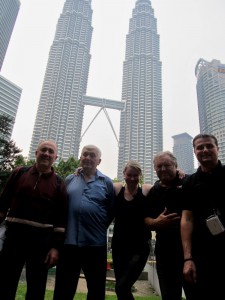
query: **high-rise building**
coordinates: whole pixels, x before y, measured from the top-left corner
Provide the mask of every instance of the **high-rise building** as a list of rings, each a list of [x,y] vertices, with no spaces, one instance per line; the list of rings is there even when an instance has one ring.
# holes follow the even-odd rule
[[[0,75],[0,114],[2,115],[6,115],[10,117],[12,121],[11,126],[10,135],[11,137],[13,127],[15,120],[19,103],[22,91],[22,89],[11,82],[7,79]]]
[[[2,67],[5,56],[10,40],[11,36],[17,17],[20,6],[20,0],[0,0],[0,72]],[[10,134],[9,139],[12,133],[13,127],[15,120],[20,99],[22,91],[22,89],[7,79],[0,75],[0,114],[6,115],[10,117],[12,121],[11,126]]]
[[[131,159],[138,160],[143,169],[144,179],[145,182],[154,183],[156,176],[153,167],[153,158],[155,154],[163,149],[162,107],[162,90],[161,67],[159,44],[159,36],[157,32],[157,21],[154,15],[154,11],[149,0],[137,0],[129,25],[129,31],[126,38],[126,49],[125,60],[123,66],[122,100],[125,104],[125,109],[121,112],[119,144],[118,165],[118,171],[117,178],[123,179],[123,168],[126,162]]]
[[[198,111],[199,115],[200,133],[208,133],[212,134],[216,136],[218,140],[220,150],[219,153],[219,157],[222,162],[225,163],[225,64],[223,64],[218,60],[214,59],[210,62],[200,58],[196,65],[195,74],[197,79],[196,90],[197,88]]]
[[[5,56],[11,36],[17,17],[20,6],[20,1],[18,0],[1,0],[0,3],[0,70],[1,70]]]
[[[84,110],[83,97],[86,93],[90,60],[90,49],[92,33],[93,29],[91,24],[92,18],[91,0],[66,0],[61,14],[59,18],[53,43],[51,47],[43,85],[34,128],[29,154],[29,158],[34,158],[35,151],[40,140],[48,139],[52,139],[56,141],[58,146],[58,156],[67,160],[70,155],[78,156]]]
[[[172,136],[172,137],[174,141],[173,149],[173,153],[177,159],[178,164],[178,168],[185,172],[187,174],[192,174],[194,171],[194,155],[192,143],[192,135],[191,137],[187,132],[179,134]]]
[[[86,93],[90,61],[90,49],[92,34],[92,17],[91,0],[66,0],[61,14],[59,18],[53,43],[51,47],[33,132],[29,153],[29,158],[33,160],[35,151],[40,140],[51,139],[55,140],[58,146],[58,158],[68,159],[70,155],[78,158],[85,105],[99,106],[107,115],[106,108],[122,110],[120,127],[118,173],[118,178],[122,180],[122,172],[124,164],[130,159],[137,159],[142,166],[145,182],[153,182],[154,173],[152,161],[155,154],[163,148],[162,141],[162,98],[161,75],[161,64],[159,56],[159,36],[157,32],[157,23],[154,15],[154,11],[149,0],[137,0],[130,23],[129,32],[127,36],[126,53],[123,69],[123,82],[122,101],[118,101],[87,96]]]

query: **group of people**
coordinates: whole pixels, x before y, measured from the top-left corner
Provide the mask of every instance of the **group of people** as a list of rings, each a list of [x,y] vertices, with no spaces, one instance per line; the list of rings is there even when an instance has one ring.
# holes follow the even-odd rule
[[[222,274],[225,268],[225,202],[223,198],[223,184],[225,184],[225,168],[218,159],[219,149],[216,137],[210,134],[198,134],[193,140],[194,153],[200,165],[195,173],[187,175],[178,169],[176,157],[169,151],[160,152],[154,158],[153,164],[158,180],[153,184],[142,184],[142,169],[137,161],[129,161],[123,170],[124,182],[114,182],[98,170],[101,159],[101,150],[94,145],[83,146],[80,158],[80,167],[63,181],[54,171],[52,166],[57,158],[57,145],[52,141],[45,141],[40,143],[36,152],[36,161],[34,166],[16,168],[12,173],[0,197],[0,223],[5,219],[7,225],[6,238],[0,256],[0,298],[6,300],[14,300],[22,269],[26,264],[26,279],[27,283],[26,300],[44,300],[48,269],[56,265],[55,286],[53,300],[72,300],[75,296],[81,270],[83,271],[87,284],[87,300],[105,300],[105,294],[107,251],[107,229],[114,220],[114,230],[112,240],[112,254],[116,283],[115,289],[118,300],[133,300],[132,287],[140,275],[149,257],[152,231],[156,231],[156,241],[155,250],[157,271],[162,300],[182,300],[182,288],[187,300],[207,300],[216,299],[225,300],[225,291]]]

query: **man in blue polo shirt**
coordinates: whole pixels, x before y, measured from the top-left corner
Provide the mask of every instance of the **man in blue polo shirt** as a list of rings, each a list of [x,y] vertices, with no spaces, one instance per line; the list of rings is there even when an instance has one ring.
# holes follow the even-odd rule
[[[97,168],[101,161],[101,152],[99,148],[93,145],[87,145],[82,150],[80,160],[80,164],[81,168],[74,174],[69,175],[66,179],[66,183],[69,200],[68,219],[67,233],[64,246],[61,254],[59,260],[56,273],[56,279],[54,295],[54,300],[73,300],[76,291],[81,269],[83,270],[87,283],[88,291],[87,300],[105,300],[105,294],[106,267],[107,259],[107,229],[113,219],[114,213],[114,196],[113,183],[111,179],[100,172]]]

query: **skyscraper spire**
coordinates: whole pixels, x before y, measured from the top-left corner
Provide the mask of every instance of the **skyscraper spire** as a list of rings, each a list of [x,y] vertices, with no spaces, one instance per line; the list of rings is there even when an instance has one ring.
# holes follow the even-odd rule
[[[40,140],[54,139],[58,145],[58,156],[67,159],[71,156],[78,158],[84,110],[84,105],[94,105],[103,108],[111,108],[122,110],[120,124],[118,168],[118,179],[124,178],[122,173],[125,163],[131,158],[139,161],[143,168],[144,180],[151,183],[154,181],[153,156],[163,148],[162,141],[162,101],[161,66],[159,54],[159,36],[157,32],[157,22],[154,16],[154,11],[149,0],[137,0],[129,26],[129,31],[126,38],[126,51],[123,69],[122,101],[108,100],[86,96],[86,92],[90,61],[90,49],[92,34],[92,12],[90,0],[65,0],[63,11],[59,18],[53,43],[51,47],[37,114],[28,158],[34,158],[35,151]]]
[[[70,156],[78,157],[83,118],[84,106],[82,102],[82,98],[86,93],[90,60],[90,48],[93,28],[91,24],[92,18],[91,0],[66,0],[64,6],[63,11],[59,18],[53,43],[51,47],[40,99],[33,132],[29,154],[29,158],[34,158],[35,151],[40,140],[50,139],[54,139],[58,146],[58,156],[66,159]]]
[[[154,177],[153,158],[155,154],[163,149],[162,116],[162,90],[161,67],[159,45],[159,36],[157,33],[157,22],[154,16],[154,11],[149,0],[137,0],[130,20],[129,29],[126,39],[126,49],[125,60],[123,64],[123,76],[122,99],[125,103],[125,109],[121,112],[118,163],[118,171],[117,178],[123,179],[123,168],[126,162],[131,159],[136,160],[142,165],[145,182],[153,183],[155,179]]]

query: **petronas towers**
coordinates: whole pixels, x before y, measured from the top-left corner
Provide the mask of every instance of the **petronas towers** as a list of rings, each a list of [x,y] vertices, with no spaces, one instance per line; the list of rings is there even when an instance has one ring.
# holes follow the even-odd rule
[[[91,0],[66,0],[58,22],[53,43],[51,47],[43,85],[39,104],[30,148],[29,157],[33,158],[35,151],[40,140],[51,139],[55,140],[58,146],[58,156],[66,159],[70,156],[78,156],[83,117],[84,111],[84,106],[82,99],[86,92],[90,60],[90,50],[92,34],[93,29],[91,23],[92,19]]]
[[[153,156],[163,148],[162,141],[162,98],[161,75],[161,65],[159,51],[159,36],[157,33],[157,22],[154,16],[154,11],[149,0],[138,0],[134,9],[130,20],[129,29],[126,39],[126,49],[125,60],[123,66],[122,100],[125,104],[125,109],[121,112],[120,131],[119,142],[120,140],[118,163],[118,176],[120,179],[122,173],[123,167],[129,159],[138,160],[143,168],[144,178],[145,182],[154,182],[153,178],[154,174],[153,167]]]
[[[101,98],[86,97],[86,93],[91,55],[90,50],[92,35],[92,15],[91,0],[66,0],[61,14],[59,18],[53,43],[51,47],[38,109],[28,158],[32,158],[40,140],[47,139],[54,139],[58,145],[58,155],[64,159],[73,156],[78,158],[84,111],[84,105],[102,106]],[[105,100],[104,107],[121,110],[119,144],[118,167],[117,179],[123,179],[122,171],[126,162],[131,159],[138,160],[142,167],[145,182],[154,182],[154,173],[152,161],[155,154],[163,149],[162,118],[162,90],[161,67],[159,45],[159,36],[157,32],[157,21],[154,15],[154,11],[149,0],[137,0],[129,24],[129,31],[126,38],[126,53],[123,68],[122,101]]]

